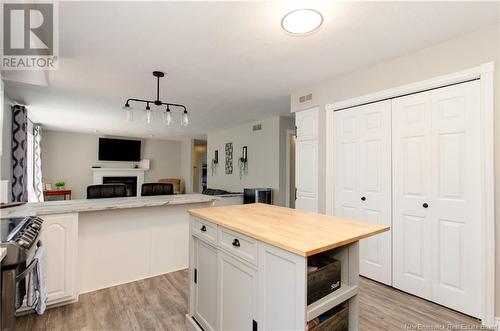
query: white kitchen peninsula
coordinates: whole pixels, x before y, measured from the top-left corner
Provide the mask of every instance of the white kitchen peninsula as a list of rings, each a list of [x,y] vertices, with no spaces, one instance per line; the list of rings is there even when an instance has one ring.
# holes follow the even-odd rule
[[[46,268],[50,305],[59,305],[77,301],[79,294],[187,268],[188,264],[189,220],[188,209],[212,206],[217,197],[195,194],[169,196],[141,197],[57,201],[38,203],[30,203],[20,206],[0,210],[0,217],[6,218],[36,215],[44,219],[41,239],[46,249]]]
[[[388,227],[263,204],[248,204],[190,210],[191,222],[189,285],[190,283],[189,311],[186,317],[186,327],[192,331],[237,330],[241,331],[274,330],[300,331],[309,330],[358,330],[358,314],[359,240],[389,230]],[[322,274],[309,270],[311,261],[326,255],[331,259],[326,266],[315,270]],[[318,296],[310,296],[314,291],[309,292],[318,283],[323,289]]]

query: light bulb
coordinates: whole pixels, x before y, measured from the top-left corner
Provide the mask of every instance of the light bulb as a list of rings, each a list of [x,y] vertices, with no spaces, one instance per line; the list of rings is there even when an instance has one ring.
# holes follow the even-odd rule
[[[149,106],[147,106],[145,112],[146,110],[146,121],[148,125],[149,123],[150,125],[151,121],[152,112]]]
[[[133,111],[132,107],[129,106],[129,103],[122,107],[122,108],[125,114],[125,119],[128,123],[129,122],[133,121]]]
[[[169,109],[168,109],[164,112],[163,113],[163,123],[167,125],[170,125],[172,120],[171,113]]]
[[[188,114],[187,110],[184,110],[184,112],[182,116],[182,123],[181,121],[182,126],[188,126],[189,122]]]

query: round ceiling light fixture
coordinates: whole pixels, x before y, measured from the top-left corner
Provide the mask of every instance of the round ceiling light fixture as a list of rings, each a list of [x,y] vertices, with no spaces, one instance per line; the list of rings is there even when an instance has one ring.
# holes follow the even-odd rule
[[[282,18],[281,23],[282,28],[289,33],[296,35],[301,35],[310,33],[318,29],[322,25],[323,21],[323,17],[319,11],[312,9],[298,9],[292,11],[288,13]]]

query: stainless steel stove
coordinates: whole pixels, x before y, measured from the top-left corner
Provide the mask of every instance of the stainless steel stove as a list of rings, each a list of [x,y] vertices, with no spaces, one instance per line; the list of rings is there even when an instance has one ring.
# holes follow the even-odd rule
[[[0,331],[12,330],[14,328],[16,307],[16,294],[19,288],[25,285],[25,278],[36,265],[37,261],[32,259],[38,246],[41,244],[39,238],[43,222],[41,218],[33,216],[22,218],[0,219],[0,247],[7,249],[7,253],[0,266],[1,270],[0,285],[1,290],[0,307]],[[31,261],[28,266],[27,261]]]

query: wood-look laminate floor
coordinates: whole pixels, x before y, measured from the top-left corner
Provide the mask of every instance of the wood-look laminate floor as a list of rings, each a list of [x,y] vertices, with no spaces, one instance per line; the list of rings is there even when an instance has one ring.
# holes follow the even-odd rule
[[[70,331],[76,330],[95,331],[164,330],[185,330],[184,319],[187,309],[187,272],[185,270],[81,295],[78,303],[48,310],[44,315],[38,316],[33,314],[20,317],[17,321],[16,330],[29,331],[53,330]],[[362,278],[360,288],[360,331],[395,330],[411,330],[406,327],[419,325],[434,326],[437,331],[442,324],[447,331],[449,325],[479,325],[479,321],[451,310],[366,279]]]

